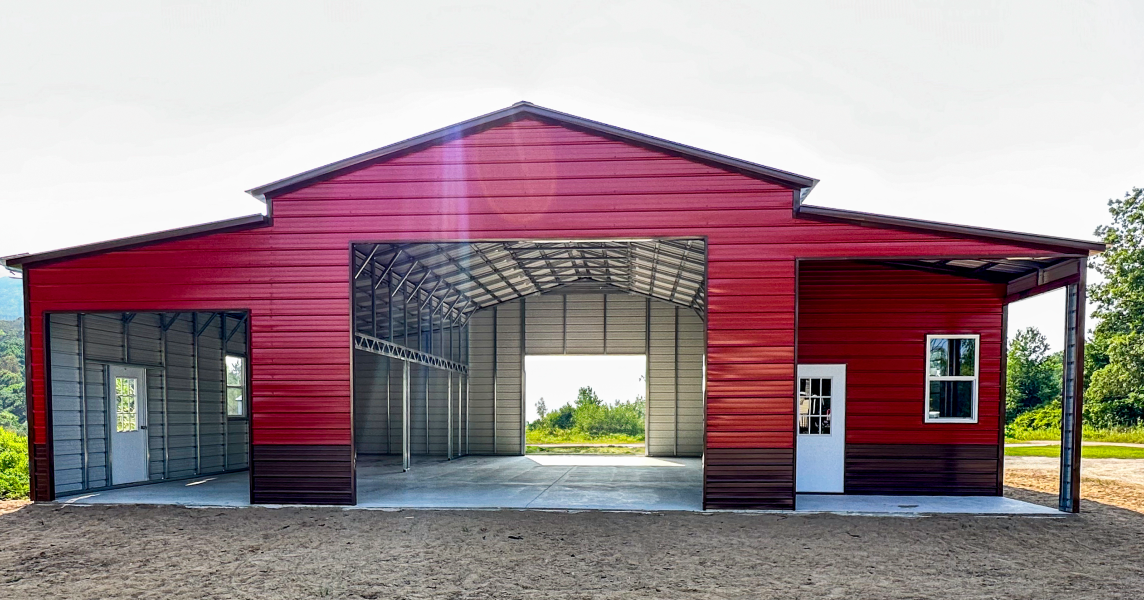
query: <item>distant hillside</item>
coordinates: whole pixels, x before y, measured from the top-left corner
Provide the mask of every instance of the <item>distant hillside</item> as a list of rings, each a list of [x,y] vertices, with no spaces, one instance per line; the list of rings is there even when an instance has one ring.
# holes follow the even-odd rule
[[[0,267],[0,320],[13,320],[23,316],[22,280],[17,278],[9,277],[6,271]]]

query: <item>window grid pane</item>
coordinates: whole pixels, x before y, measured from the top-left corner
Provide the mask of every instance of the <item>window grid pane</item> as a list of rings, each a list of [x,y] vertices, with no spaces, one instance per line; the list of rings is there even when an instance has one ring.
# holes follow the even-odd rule
[[[977,375],[976,371],[978,338],[952,337],[931,337],[928,349],[929,388],[927,392],[927,419],[932,420],[955,419],[961,420],[974,418],[974,407],[977,383]]]
[[[831,384],[831,378],[800,378],[799,385],[799,415],[798,420],[799,434],[810,435],[830,435],[830,422],[831,400],[830,396]]]
[[[118,377],[115,379],[117,424],[116,432],[128,432],[138,430],[137,384],[138,379]]]
[[[226,356],[226,375],[227,415],[233,417],[244,417],[245,405],[244,401],[245,383],[245,375],[244,358],[239,356]]]

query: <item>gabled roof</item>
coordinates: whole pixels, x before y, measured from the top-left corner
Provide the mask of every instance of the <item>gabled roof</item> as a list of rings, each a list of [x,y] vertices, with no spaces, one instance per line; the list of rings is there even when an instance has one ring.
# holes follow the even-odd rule
[[[255,197],[268,204],[268,215],[255,215],[36,254],[24,254],[0,258],[0,265],[16,268],[29,264],[55,261],[214,233],[267,226],[271,224],[273,212],[271,206],[273,197],[390,158],[462,137],[486,129],[525,118],[531,118],[623,141],[694,160],[768,181],[792,190],[794,217],[841,222],[858,225],[942,234],[1008,244],[1024,245],[1058,254],[1081,256],[1104,251],[1104,243],[968,226],[806,205],[801,203],[817,183],[816,179],[651,136],[542,107],[526,102],[519,102],[503,109],[248,190]]]
[[[521,101],[509,107],[335,162],[246,191],[264,202],[269,198],[357,169],[381,160],[408,153],[520,119],[531,118],[623,141],[735,171],[802,192],[799,197],[804,197],[818,183],[816,179],[617,127]]]

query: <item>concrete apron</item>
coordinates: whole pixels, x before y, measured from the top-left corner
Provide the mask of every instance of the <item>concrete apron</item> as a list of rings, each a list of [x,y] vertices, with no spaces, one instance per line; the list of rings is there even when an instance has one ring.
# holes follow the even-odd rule
[[[358,504],[344,509],[515,509],[659,512],[664,511],[701,511],[702,475],[701,459],[611,455],[532,455],[505,457],[470,456],[448,461],[437,458],[415,457],[410,472],[401,472],[400,457],[358,457]],[[798,494],[795,512],[900,516],[936,514],[1031,515],[1062,515],[1054,509],[1001,497],[870,496]],[[60,505],[140,504],[197,507],[249,507],[249,474],[241,472],[79,494],[58,499]],[[789,511],[744,511],[785,513]]]

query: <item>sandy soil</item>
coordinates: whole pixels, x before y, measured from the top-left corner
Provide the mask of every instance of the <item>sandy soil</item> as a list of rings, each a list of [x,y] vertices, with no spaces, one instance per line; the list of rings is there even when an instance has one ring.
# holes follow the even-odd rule
[[[1144,514],[1089,502],[1083,515],[1063,518],[955,517],[850,517],[826,515],[468,511],[351,511],[336,509],[191,509],[172,507],[30,505],[0,516],[0,598],[530,598],[1047,598],[1144,598]],[[1048,503],[1052,496],[1014,488],[1011,494]]]
[[[1121,481],[1144,487],[1144,459],[1082,459],[1081,463],[1082,473],[1082,479],[1088,477]],[[1035,470],[1050,471],[1055,474],[1060,472],[1060,458],[1052,457],[1018,456],[1005,456],[1005,468],[1007,473],[1012,470]]]

